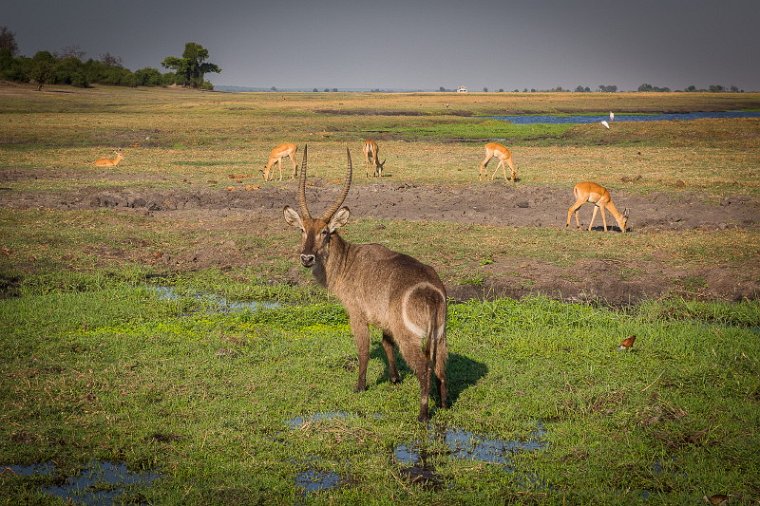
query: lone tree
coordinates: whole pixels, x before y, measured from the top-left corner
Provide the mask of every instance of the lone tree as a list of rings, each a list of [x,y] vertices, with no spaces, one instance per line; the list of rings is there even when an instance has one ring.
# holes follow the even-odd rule
[[[31,62],[30,76],[32,80],[37,82],[38,86],[37,90],[39,91],[43,89],[44,84],[53,82],[55,74],[55,67],[56,61],[54,56],[48,51],[40,51],[36,53]]]
[[[204,80],[204,75],[209,72],[220,73],[221,69],[215,64],[206,62],[209,56],[209,52],[199,44],[191,42],[185,44],[185,49],[181,58],[173,56],[166,57],[162,62],[163,67],[174,70],[178,78],[178,82],[183,85],[198,88],[213,89],[212,85]]]

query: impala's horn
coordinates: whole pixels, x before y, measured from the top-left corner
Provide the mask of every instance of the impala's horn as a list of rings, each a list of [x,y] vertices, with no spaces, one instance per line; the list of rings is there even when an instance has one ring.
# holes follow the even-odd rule
[[[347,146],[347,162],[348,164],[346,177],[343,185],[343,189],[340,195],[334,204],[323,214],[322,219],[328,222],[335,212],[340,208],[348,194],[350,187],[352,175],[352,162],[350,152]]]
[[[308,146],[305,144],[301,167],[298,190],[298,198],[301,215],[306,218],[311,218],[307,205],[305,192],[307,165],[307,152]]]

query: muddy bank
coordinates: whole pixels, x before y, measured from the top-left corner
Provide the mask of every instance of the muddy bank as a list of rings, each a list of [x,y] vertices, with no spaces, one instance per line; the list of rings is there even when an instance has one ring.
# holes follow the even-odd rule
[[[492,264],[481,266],[482,279],[473,284],[448,282],[449,295],[456,300],[543,295],[568,301],[593,301],[616,306],[631,304],[650,298],[681,296],[689,298],[739,300],[760,298],[760,266],[753,264],[739,267],[718,262],[675,268],[663,259],[637,259],[624,265],[611,260],[582,260],[566,267],[534,259],[494,256]],[[561,189],[490,184],[454,187],[381,183],[353,187],[346,201],[356,219],[445,221],[452,223],[523,227],[564,227],[567,210],[573,200],[569,191]],[[92,209],[103,208],[146,213],[179,226],[202,221],[212,228],[234,229],[252,221],[259,224],[261,233],[284,226],[281,211],[285,205],[296,205],[295,182],[284,186],[237,186],[231,191],[193,186],[182,189],[119,188],[103,190],[94,188],[60,193],[19,193],[7,190],[0,191],[0,205],[7,208]],[[620,208],[631,208],[629,230],[635,233],[657,232],[663,230],[717,230],[731,228],[757,228],[760,215],[760,200],[746,196],[732,196],[710,202],[694,194],[651,194],[646,196],[615,192],[615,198]],[[267,251],[243,250],[233,240],[220,244],[199,243],[178,251],[153,251],[149,245],[135,248],[112,248],[97,246],[98,255],[123,259],[154,266],[167,272],[211,268],[229,269],[257,263],[256,255],[267,255]],[[307,189],[307,197],[312,214],[318,214],[336,198],[338,190],[334,183],[315,179]],[[274,283],[304,283],[306,279],[294,256],[292,269],[286,279],[272,279]],[[581,212],[581,223],[588,223],[593,209],[587,205]],[[292,247],[296,247],[298,239],[294,235]],[[617,226],[610,216],[608,225]]]
[[[455,187],[381,183],[353,187],[345,202],[355,217],[391,220],[419,220],[506,226],[555,227],[564,226],[567,210],[573,201],[572,193],[565,189],[502,185],[471,185]],[[180,189],[148,189],[144,188],[88,189],[64,193],[45,193],[23,194],[5,190],[0,193],[0,201],[4,207],[23,208],[82,209],[93,208],[129,208],[163,211],[198,209],[219,210],[239,209],[278,213],[283,206],[295,204],[295,182],[287,186],[271,186],[246,190],[241,184],[231,191],[194,187]],[[744,196],[728,196],[717,202],[709,202],[699,195],[690,193],[676,194],[654,193],[643,196],[616,191],[615,200],[620,210],[630,208],[629,230],[665,230],[744,228],[757,227],[760,219],[760,199]],[[336,185],[316,179],[307,189],[307,198],[313,210],[317,211],[329,205],[339,192]],[[581,221],[588,224],[593,208],[588,205],[581,209]],[[608,225],[615,225],[614,219],[608,216]],[[595,225],[602,226],[598,217]]]

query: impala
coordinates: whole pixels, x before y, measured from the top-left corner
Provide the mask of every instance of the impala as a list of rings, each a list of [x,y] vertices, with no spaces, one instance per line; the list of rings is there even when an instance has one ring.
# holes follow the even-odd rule
[[[100,167],[113,167],[117,166],[124,157],[124,156],[120,150],[114,150],[114,158],[110,158],[106,157],[98,158],[94,163],[95,166]]]
[[[382,177],[382,171],[384,168],[385,159],[383,162],[379,162],[378,154],[379,152],[379,148],[376,142],[370,139],[366,139],[363,143],[363,151],[365,158],[366,173],[368,178],[369,176],[368,168],[374,166],[374,176],[378,177]]]
[[[271,172],[274,164],[278,164],[279,174],[279,180],[282,181],[282,171],[283,159],[288,156],[293,166],[293,171],[291,179],[296,177],[298,168],[295,159],[295,155],[297,151],[297,145],[293,143],[284,143],[277,146],[270,152],[268,160],[263,169],[260,169],[263,175],[264,181],[269,181]]]
[[[628,217],[628,209],[626,208],[622,214],[617,209],[607,189],[593,182],[580,182],[574,186],[573,191],[576,201],[568,210],[566,223],[566,227],[569,226],[572,214],[575,213],[575,218],[578,229],[580,226],[580,222],[578,216],[578,210],[584,204],[589,202],[595,205],[591,221],[588,228],[589,232],[591,230],[598,211],[601,207],[602,213],[602,219],[605,231],[607,231],[606,215],[605,210],[609,211],[616,220],[621,232],[625,233]]]
[[[487,174],[486,167],[492,158],[496,157],[500,161],[490,179],[493,180],[500,167],[503,169],[505,180],[507,180],[506,169],[505,164],[509,166],[511,170],[511,178],[514,183],[517,178],[517,172],[514,166],[511,151],[505,146],[496,142],[485,144],[485,149],[486,155],[479,168],[479,181]]]
[[[369,354],[370,334],[368,324],[382,329],[382,345],[387,356],[390,381],[395,384],[400,380],[393,349],[395,343],[408,365],[416,374],[420,384],[421,394],[418,421],[426,421],[429,417],[428,408],[432,373],[435,377],[442,408],[447,407],[447,390],[445,372],[447,356],[446,330],[447,300],[446,290],[434,269],[405,254],[392,251],[379,244],[352,244],[344,240],[336,231],[346,224],[350,213],[348,207],[341,207],[350,189],[352,174],[351,156],[347,147],[348,168],[342,191],[335,202],[317,218],[312,217],[308,208],[305,194],[307,163],[307,146],[303,155],[298,191],[299,212],[287,206],[283,209],[285,222],[301,230],[300,262],[305,268],[310,268],[315,279],[337,297],[346,309],[359,356],[359,377],[355,388],[357,392],[366,390],[366,376]]]

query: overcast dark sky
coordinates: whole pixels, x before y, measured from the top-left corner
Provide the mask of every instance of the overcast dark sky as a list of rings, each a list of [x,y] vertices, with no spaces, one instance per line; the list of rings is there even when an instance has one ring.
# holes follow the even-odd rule
[[[122,58],[123,64],[133,70],[148,66],[159,68],[163,57],[181,54],[187,41],[198,42],[210,51],[210,61],[220,66],[224,72],[207,76],[214,84],[287,88],[334,88],[433,89],[465,85],[472,89],[575,88],[578,84],[596,89],[599,84],[615,84],[621,89],[636,89],[642,82],[678,89],[692,84],[702,88],[712,84],[734,85],[747,90],[760,90],[760,0],[640,0],[622,1],[524,0],[516,1],[474,0],[319,0],[69,0],[0,0],[0,23],[15,33],[21,54],[31,56],[38,50],[59,51],[68,46],[77,46],[93,59],[107,52]]]

